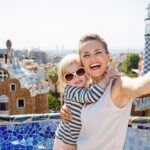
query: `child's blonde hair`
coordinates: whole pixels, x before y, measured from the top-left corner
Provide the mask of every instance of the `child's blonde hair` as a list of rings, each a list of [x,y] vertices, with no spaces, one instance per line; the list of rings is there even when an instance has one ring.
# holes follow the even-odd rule
[[[71,54],[66,55],[60,62],[59,65],[58,79],[59,87],[59,91],[62,92],[64,91],[64,87],[66,86],[66,82],[64,78],[64,72],[65,68],[69,66],[70,64],[74,63],[81,64],[80,60],[79,55],[73,53]]]

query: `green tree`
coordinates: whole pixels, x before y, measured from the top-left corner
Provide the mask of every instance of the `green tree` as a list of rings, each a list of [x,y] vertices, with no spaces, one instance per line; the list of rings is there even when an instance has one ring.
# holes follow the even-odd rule
[[[131,53],[129,54],[128,54],[124,61],[122,65],[122,72],[131,77],[135,77],[139,75],[133,73],[132,70],[133,69],[138,69],[138,64],[140,60],[140,58],[138,54]]]
[[[48,76],[50,81],[54,84],[55,88],[55,93],[57,93],[58,79],[58,66],[57,65],[53,65],[48,71]]]
[[[51,110],[58,111],[60,108],[60,104],[59,100],[57,100],[54,94],[55,93],[49,92],[48,95],[48,99],[49,109]]]

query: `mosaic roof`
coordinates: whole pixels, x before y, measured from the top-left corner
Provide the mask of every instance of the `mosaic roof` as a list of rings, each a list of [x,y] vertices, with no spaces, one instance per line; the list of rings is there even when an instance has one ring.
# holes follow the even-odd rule
[[[22,88],[24,88],[29,89],[31,97],[32,96],[36,96],[37,94],[48,93],[48,92],[50,88],[48,82],[45,81],[40,79],[37,75],[37,74],[30,72],[23,67],[19,62],[11,64],[9,63],[5,64],[1,64],[1,67],[5,69],[9,72],[10,76],[10,78],[15,78],[19,80]]]

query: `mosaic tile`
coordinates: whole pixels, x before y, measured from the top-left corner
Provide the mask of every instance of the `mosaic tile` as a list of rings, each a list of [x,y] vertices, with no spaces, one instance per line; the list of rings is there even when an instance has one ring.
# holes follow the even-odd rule
[[[14,124],[0,125],[0,150],[28,150],[47,149],[52,149],[55,135],[55,132],[59,123],[59,120],[53,121],[49,121],[45,120],[47,121],[35,122],[26,123]],[[150,126],[138,125],[129,125],[128,129],[127,136],[125,143],[124,150],[149,150],[150,148]]]

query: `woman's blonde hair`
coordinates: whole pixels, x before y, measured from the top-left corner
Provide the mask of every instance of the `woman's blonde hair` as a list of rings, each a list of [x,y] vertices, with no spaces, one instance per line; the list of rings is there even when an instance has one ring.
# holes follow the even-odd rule
[[[64,91],[64,87],[66,86],[66,82],[64,78],[64,72],[65,68],[67,68],[70,64],[75,63],[81,64],[80,60],[79,55],[72,53],[73,54],[69,54],[64,57],[60,62],[59,64],[58,79],[59,87],[59,91],[62,92]]]

